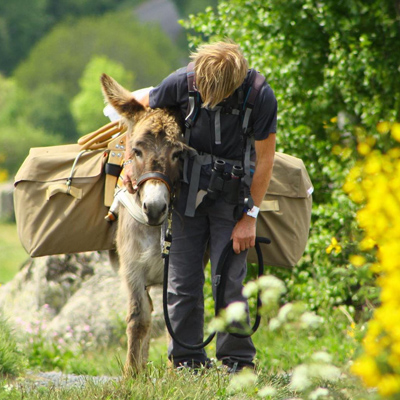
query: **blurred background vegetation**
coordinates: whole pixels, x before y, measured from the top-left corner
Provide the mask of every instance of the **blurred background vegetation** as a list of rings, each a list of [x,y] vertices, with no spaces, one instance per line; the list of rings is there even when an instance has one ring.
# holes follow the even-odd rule
[[[358,150],[365,141],[384,152],[394,145],[389,133],[379,133],[376,128],[379,121],[399,121],[400,105],[400,22],[400,3],[394,0],[293,0],[286,2],[278,0],[184,0],[172,0],[187,31],[171,38],[155,23],[143,22],[135,11],[150,1],[130,0],[16,0],[0,3],[0,177],[12,179],[31,147],[75,142],[77,138],[108,122],[102,113],[103,103],[98,77],[101,72],[109,73],[133,90],[156,84],[174,69],[186,63],[189,52],[200,42],[228,37],[240,44],[251,66],[263,73],[274,90],[279,103],[278,150],[303,158],[315,187],[311,234],[305,255],[293,270],[274,270],[268,271],[285,280],[288,289],[286,301],[300,300],[319,313],[329,313],[343,307],[353,316],[366,319],[378,303],[378,291],[374,283],[375,277],[368,267],[374,260],[373,252],[362,267],[349,263],[349,256],[357,252],[362,235],[356,224],[355,215],[357,207],[342,190],[345,177],[360,156]]]
[[[103,101],[98,78],[103,71],[110,74],[132,90],[156,84],[163,78],[186,61],[188,52],[187,43],[182,27],[179,35],[172,37],[164,32],[158,24],[142,21],[137,8],[147,2],[143,0],[18,0],[0,3],[0,180],[12,179],[31,147],[75,142],[79,136],[97,128],[107,122],[102,113]],[[179,17],[185,17],[190,12],[197,12],[209,5],[216,5],[216,0],[178,0],[171,4],[176,7]]]

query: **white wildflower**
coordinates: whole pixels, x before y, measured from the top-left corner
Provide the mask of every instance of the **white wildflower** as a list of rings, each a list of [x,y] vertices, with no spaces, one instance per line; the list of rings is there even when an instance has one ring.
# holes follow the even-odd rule
[[[258,396],[263,398],[266,397],[271,397],[275,395],[277,391],[274,387],[270,386],[265,386],[265,387],[261,389],[258,393]]]
[[[283,282],[279,279],[271,275],[266,275],[264,276],[263,276],[258,279],[258,283],[261,289],[266,290],[272,289],[282,294],[286,292],[286,288]]]
[[[317,372],[315,376],[320,378],[320,379],[332,382],[336,382],[340,377],[341,373],[340,369],[333,365],[323,365],[319,364],[318,367],[315,365],[315,369],[317,367]]]
[[[281,322],[276,318],[272,318],[269,323],[269,329],[272,331],[279,329],[281,326]]]
[[[237,301],[230,304],[226,309],[226,322],[231,323],[237,321],[242,321],[246,319],[246,303]]]
[[[15,387],[11,384],[7,384],[3,386],[4,391],[7,392],[11,392],[14,388]]]
[[[249,298],[252,296],[257,294],[258,290],[258,286],[256,282],[254,281],[249,281],[244,287],[242,291],[243,296],[247,298]]]
[[[254,372],[249,369],[243,369],[241,372],[233,376],[229,384],[228,389],[229,392],[234,392],[239,391],[239,390],[248,388],[250,385],[254,385],[256,383],[257,377]]]
[[[321,351],[314,353],[312,356],[312,360],[316,362],[324,363],[328,364],[332,362],[332,356],[326,352],[322,351]]]
[[[301,315],[300,319],[301,325],[302,323],[303,328],[307,329],[308,328],[312,328],[314,329],[319,327],[324,321],[325,320],[321,317],[312,312],[305,312]]]
[[[294,309],[294,307],[292,303],[288,303],[281,307],[280,309],[277,317],[279,321],[284,322],[289,320],[290,316]]]
[[[209,333],[218,332],[222,332],[225,330],[226,326],[225,322],[224,322],[223,318],[219,317],[218,317],[211,319],[209,326]]]
[[[299,365],[294,369],[290,385],[291,388],[296,391],[303,391],[310,387],[312,383],[309,377],[309,370],[307,365]]]
[[[324,388],[317,388],[309,394],[309,399],[312,400],[317,400],[321,397],[324,397],[329,395],[329,393],[328,389]]]
[[[270,275],[266,276],[259,277],[258,284],[261,291],[261,298],[263,305],[269,305],[277,303],[280,297],[286,290],[284,283],[280,280]]]

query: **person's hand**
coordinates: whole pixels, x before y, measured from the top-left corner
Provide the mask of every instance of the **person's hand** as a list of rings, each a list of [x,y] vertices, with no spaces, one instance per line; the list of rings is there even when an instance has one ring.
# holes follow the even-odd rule
[[[245,214],[244,214],[242,218],[238,221],[233,230],[231,237],[233,241],[233,249],[236,254],[239,254],[240,252],[255,246],[256,232],[256,219]]]
[[[132,178],[132,170],[131,165],[127,164],[129,165],[125,165],[124,169],[124,173],[123,182],[124,186],[125,186],[129,193],[134,194],[136,191],[135,186],[136,188],[136,180]]]

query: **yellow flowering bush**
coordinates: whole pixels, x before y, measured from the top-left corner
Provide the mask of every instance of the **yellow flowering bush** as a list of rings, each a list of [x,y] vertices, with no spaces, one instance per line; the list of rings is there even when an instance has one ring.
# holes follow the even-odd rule
[[[383,122],[377,125],[377,131],[383,135],[391,135],[396,144],[389,150],[385,152],[374,149],[374,141],[365,140],[359,143],[358,148],[359,154],[364,158],[349,172],[344,188],[352,200],[363,205],[357,214],[357,222],[364,232],[364,237],[360,244],[360,249],[366,252],[375,251],[377,261],[369,268],[378,275],[377,283],[381,290],[380,300],[381,304],[375,311],[363,341],[363,353],[353,364],[352,371],[361,378],[368,387],[376,387],[383,398],[400,399],[400,239],[400,146],[395,142],[400,142],[400,123],[393,123]],[[363,256],[353,256],[354,264],[362,265],[364,260]]]

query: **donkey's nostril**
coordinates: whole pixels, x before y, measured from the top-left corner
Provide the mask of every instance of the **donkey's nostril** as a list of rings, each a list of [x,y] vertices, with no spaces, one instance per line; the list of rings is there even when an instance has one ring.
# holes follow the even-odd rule
[[[165,212],[167,207],[167,206],[165,203],[162,209],[162,212]]]
[[[146,202],[144,202],[143,204],[143,208],[146,212],[148,209],[148,207]]]

